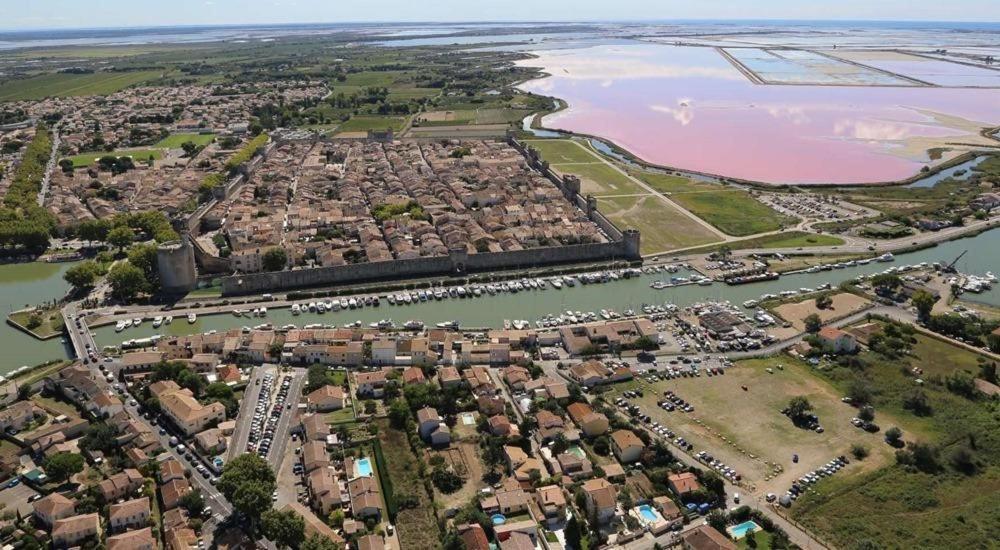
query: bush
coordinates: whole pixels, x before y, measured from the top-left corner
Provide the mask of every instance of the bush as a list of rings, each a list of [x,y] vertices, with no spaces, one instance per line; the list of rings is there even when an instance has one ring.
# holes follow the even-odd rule
[[[853,457],[858,460],[863,460],[869,455],[869,451],[867,447],[863,445],[859,444],[853,444],[850,451]]]

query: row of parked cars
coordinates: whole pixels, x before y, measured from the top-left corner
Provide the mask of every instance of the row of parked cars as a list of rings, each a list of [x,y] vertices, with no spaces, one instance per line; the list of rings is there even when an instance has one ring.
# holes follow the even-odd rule
[[[694,412],[694,407],[679,396],[675,394],[672,390],[665,390],[664,395],[665,399],[658,402],[657,405],[661,408],[669,412],[679,410],[682,412]]]
[[[639,406],[631,403],[623,397],[616,399],[615,404],[626,412],[631,416],[648,425],[648,429],[666,439],[679,447],[688,451],[693,450],[693,445],[685,440],[683,437],[676,437],[675,433],[659,423],[655,421],[647,414],[643,413]],[[636,397],[641,397],[644,393],[640,390],[623,392],[623,396]]]
[[[705,451],[701,451],[694,456],[699,460],[711,468],[730,481],[735,483],[741,480],[741,475],[733,468],[716,459],[710,454]]]
[[[286,403],[291,383],[291,377],[283,377],[272,406],[270,396],[275,384],[275,376],[269,373],[264,376],[261,386],[259,397],[251,424],[246,452],[256,452],[260,457],[265,458],[269,452],[279,420],[286,409]]]
[[[817,469],[807,473],[798,479],[794,481],[786,494],[790,500],[795,500],[801,494],[805,492],[809,487],[825,477],[831,476],[847,465],[849,461],[846,456],[841,455]]]

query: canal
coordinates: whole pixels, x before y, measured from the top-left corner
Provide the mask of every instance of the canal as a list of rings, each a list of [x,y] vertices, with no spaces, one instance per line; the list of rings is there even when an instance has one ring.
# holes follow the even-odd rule
[[[505,319],[534,321],[546,315],[557,315],[568,310],[585,312],[606,309],[622,312],[627,309],[639,310],[643,304],[662,304],[666,302],[684,306],[698,302],[728,300],[734,304],[757,298],[766,293],[777,294],[781,291],[816,287],[825,282],[835,285],[863,274],[875,273],[893,266],[939,261],[950,262],[964,250],[970,250],[956,266],[962,272],[981,275],[988,271],[1000,271],[1000,230],[995,230],[973,237],[944,243],[936,247],[898,256],[894,263],[877,263],[817,273],[801,273],[782,276],[779,280],[736,286],[717,283],[707,287],[693,285],[656,290],[649,285],[656,280],[668,281],[673,276],[689,276],[682,270],[675,274],[661,273],[597,284],[529,291],[467,299],[454,298],[393,307],[384,302],[380,307],[316,314],[305,313],[294,317],[288,309],[271,309],[265,319],[238,317],[229,314],[201,316],[191,325],[182,316],[156,330],[148,320],[139,327],[116,333],[112,325],[95,329],[97,342],[101,345],[113,345],[129,339],[149,337],[155,334],[178,335],[215,330],[219,331],[265,323],[278,327],[288,324],[300,326],[316,323],[341,325],[359,321],[365,326],[383,319],[391,319],[399,325],[408,320],[420,320],[432,327],[435,323],[456,320],[466,327],[500,327]],[[1000,289],[995,288],[978,295],[966,295],[970,300],[1000,306]]]
[[[5,320],[0,326],[0,374],[4,374],[23,365],[32,366],[48,360],[66,358],[67,352],[59,338],[41,341],[27,335],[6,323],[6,316],[11,312],[48,301],[61,299],[69,289],[69,285],[63,280],[63,275],[74,263],[55,263],[33,262],[0,265],[0,305]]]

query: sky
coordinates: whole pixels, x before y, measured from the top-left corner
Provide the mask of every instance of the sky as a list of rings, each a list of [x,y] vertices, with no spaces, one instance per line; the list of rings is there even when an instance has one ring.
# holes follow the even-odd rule
[[[27,29],[239,24],[324,23],[372,21],[383,22],[447,21],[562,21],[700,19],[836,19],[861,20],[1000,21],[1000,0],[802,0],[539,0],[531,2],[492,0],[0,0],[0,28],[10,30]]]

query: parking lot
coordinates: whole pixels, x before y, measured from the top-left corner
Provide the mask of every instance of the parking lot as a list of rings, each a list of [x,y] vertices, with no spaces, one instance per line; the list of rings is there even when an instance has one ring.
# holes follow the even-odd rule
[[[4,484],[2,490],[0,490],[0,502],[3,506],[3,510],[12,512],[16,510],[23,517],[25,517],[33,512],[32,502],[38,493],[33,489],[18,480],[13,487],[9,486],[18,478],[14,478]]]

